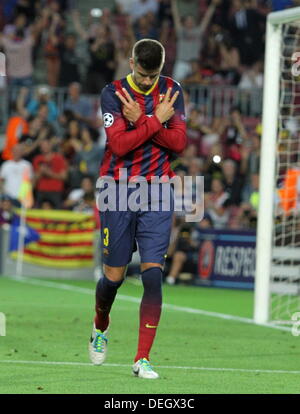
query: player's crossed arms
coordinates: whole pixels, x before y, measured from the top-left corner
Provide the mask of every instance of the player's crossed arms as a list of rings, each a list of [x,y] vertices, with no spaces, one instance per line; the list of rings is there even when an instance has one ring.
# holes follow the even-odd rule
[[[130,122],[135,123],[139,119],[142,114],[142,111],[139,104],[134,100],[132,98],[126,89],[122,88],[125,98],[121,93],[117,91],[116,94],[120,100],[123,104],[123,114],[126,119]],[[171,88],[168,89],[161,103],[158,104],[155,109],[155,114],[158,119],[162,124],[167,121],[174,115],[175,111],[173,106],[179,94],[179,90],[175,92],[171,98]]]

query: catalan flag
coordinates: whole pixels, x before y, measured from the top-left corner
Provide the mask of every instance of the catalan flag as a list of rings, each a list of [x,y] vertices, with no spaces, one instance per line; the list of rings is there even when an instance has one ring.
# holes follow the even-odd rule
[[[93,252],[95,221],[94,216],[85,213],[56,210],[41,210],[34,209],[26,211],[26,230],[23,259],[25,262],[42,266],[64,269],[72,269],[93,266]],[[16,218],[12,224],[11,231],[10,249],[12,258],[17,259],[18,252],[17,251],[18,244],[19,226],[21,210],[19,208],[16,212]]]

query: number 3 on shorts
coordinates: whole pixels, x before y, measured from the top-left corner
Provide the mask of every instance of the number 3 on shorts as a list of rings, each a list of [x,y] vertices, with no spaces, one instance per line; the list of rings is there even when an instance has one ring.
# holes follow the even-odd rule
[[[106,226],[103,230],[104,236],[103,242],[104,246],[106,246],[107,247],[109,243],[109,230]]]

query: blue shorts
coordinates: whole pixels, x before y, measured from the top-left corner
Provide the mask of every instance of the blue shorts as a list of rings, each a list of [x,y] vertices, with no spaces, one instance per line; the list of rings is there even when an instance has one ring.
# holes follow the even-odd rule
[[[148,207],[149,211],[143,211],[145,208],[134,211],[129,207],[126,211],[122,211],[117,207],[118,211],[100,211],[101,231],[101,242],[102,262],[110,266],[115,267],[125,266],[131,261],[133,252],[138,248],[141,259],[141,263],[157,263],[164,264],[165,259],[170,240],[174,204],[173,189],[171,188],[169,194],[170,201],[167,212],[160,197],[165,188],[165,184],[159,184],[159,195],[156,205],[156,211],[150,211],[150,185],[148,185],[148,190],[149,198]],[[134,189],[128,188],[126,195],[127,201],[129,196],[133,193]],[[119,203],[119,196],[117,196],[118,201]]]

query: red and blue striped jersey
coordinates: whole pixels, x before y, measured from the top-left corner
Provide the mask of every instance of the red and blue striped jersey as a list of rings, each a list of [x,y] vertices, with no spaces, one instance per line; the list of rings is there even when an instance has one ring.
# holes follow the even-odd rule
[[[143,176],[149,181],[152,176],[174,176],[174,172],[171,170],[170,163],[173,159],[175,154],[181,153],[186,145],[186,131],[183,94],[180,85],[169,77],[160,76],[150,90],[144,93],[135,85],[130,74],[124,79],[112,82],[103,89],[101,95],[101,107],[104,125],[107,137],[106,147],[100,170],[100,176],[112,176],[115,180],[119,180],[119,168],[126,168],[128,180],[136,176]],[[135,124],[130,123],[122,114],[122,103],[114,92],[118,91],[124,96],[121,88],[126,88],[131,97],[138,102],[142,110],[142,114]],[[172,88],[171,97],[178,90],[179,94],[174,104],[175,114],[168,122],[163,125],[154,114],[156,106],[160,103],[166,93],[168,88]]]

